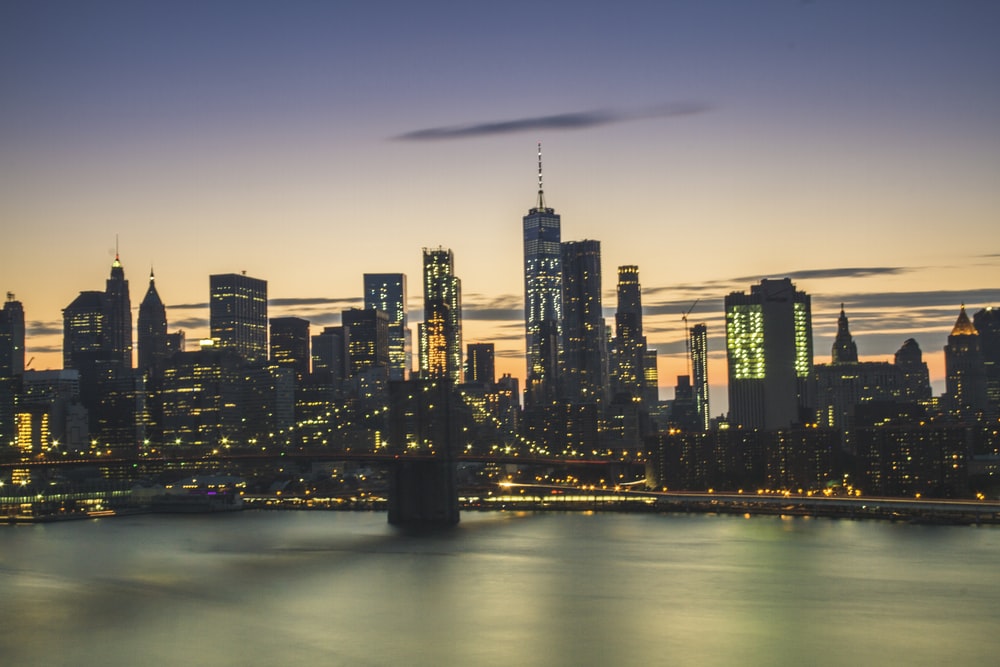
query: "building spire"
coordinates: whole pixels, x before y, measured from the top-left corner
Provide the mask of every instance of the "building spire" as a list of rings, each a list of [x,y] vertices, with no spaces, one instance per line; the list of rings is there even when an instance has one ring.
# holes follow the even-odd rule
[[[545,208],[544,200],[543,185],[542,158],[541,142],[539,141],[537,145],[538,157],[538,199],[537,208],[540,210]]]

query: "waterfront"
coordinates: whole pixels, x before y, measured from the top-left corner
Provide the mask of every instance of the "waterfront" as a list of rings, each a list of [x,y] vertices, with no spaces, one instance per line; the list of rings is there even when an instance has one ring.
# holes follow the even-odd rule
[[[994,630],[1000,620],[1000,530],[994,527],[917,526],[900,523],[830,519],[653,514],[466,512],[455,530],[415,536],[394,531],[377,512],[252,512],[181,517],[149,515],[0,529],[1,654],[7,664],[35,665],[216,664],[432,665],[637,664],[726,665],[991,664],[1000,645]]]

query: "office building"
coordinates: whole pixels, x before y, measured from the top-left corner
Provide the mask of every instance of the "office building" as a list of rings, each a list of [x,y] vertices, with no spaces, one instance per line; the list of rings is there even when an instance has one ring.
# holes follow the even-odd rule
[[[381,310],[353,308],[342,312],[342,324],[346,340],[348,376],[352,377],[369,369],[382,368],[388,373],[389,357],[388,315]]]
[[[369,310],[379,310],[385,312],[388,316],[389,358],[389,380],[406,380],[412,366],[412,337],[408,322],[407,283],[405,274],[395,273],[384,273],[370,274],[366,273],[363,277],[364,283],[364,309]]]
[[[310,321],[296,317],[282,317],[270,319],[270,356],[271,364],[278,367],[291,369],[294,373],[297,380],[301,381],[310,371]]]
[[[262,363],[267,361],[268,347],[267,282],[244,274],[219,274],[210,276],[210,323],[211,337],[216,343],[218,349],[232,350],[251,363]]]
[[[774,430],[811,420],[806,409],[809,405],[812,364],[811,299],[806,293],[796,290],[789,278],[775,280],[766,279],[751,287],[750,294],[734,292],[725,298],[727,354],[729,386],[730,423],[740,428]]]
[[[562,243],[563,301],[563,371],[560,384],[562,398],[567,402],[581,404],[592,403],[603,404],[607,399],[608,387],[607,352],[601,293],[601,254],[599,241],[585,240]]]
[[[321,333],[312,337],[312,370],[315,381],[321,384],[338,386],[347,376],[347,361],[348,357],[347,342],[343,326],[334,326],[332,327],[325,327]]]
[[[561,253],[561,218],[552,208],[546,207],[543,194],[541,147],[539,143],[538,154],[538,189],[536,206],[523,217],[524,278],[527,376],[525,390],[525,402],[529,405],[544,403],[554,398],[561,359],[563,304]]]

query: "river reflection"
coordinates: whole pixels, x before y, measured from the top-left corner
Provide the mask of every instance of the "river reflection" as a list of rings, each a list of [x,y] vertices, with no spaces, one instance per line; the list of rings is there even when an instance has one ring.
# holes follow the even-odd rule
[[[5,527],[0,532],[0,656],[4,665],[265,664],[370,665],[467,665],[604,664],[753,665],[992,664],[1000,645],[996,632],[1000,618],[1000,529],[822,519],[683,515],[466,513],[455,530],[413,536],[395,531],[379,513],[246,511],[238,514],[178,517],[154,515],[46,525]]]

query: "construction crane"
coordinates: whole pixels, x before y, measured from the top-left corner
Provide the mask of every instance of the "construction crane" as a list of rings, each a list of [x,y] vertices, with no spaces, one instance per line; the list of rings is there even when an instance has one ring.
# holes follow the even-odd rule
[[[686,365],[688,378],[691,378],[691,348],[688,321],[688,316],[701,300],[698,297],[691,305],[688,309],[682,316],[682,320],[684,324],[685,332]]]

